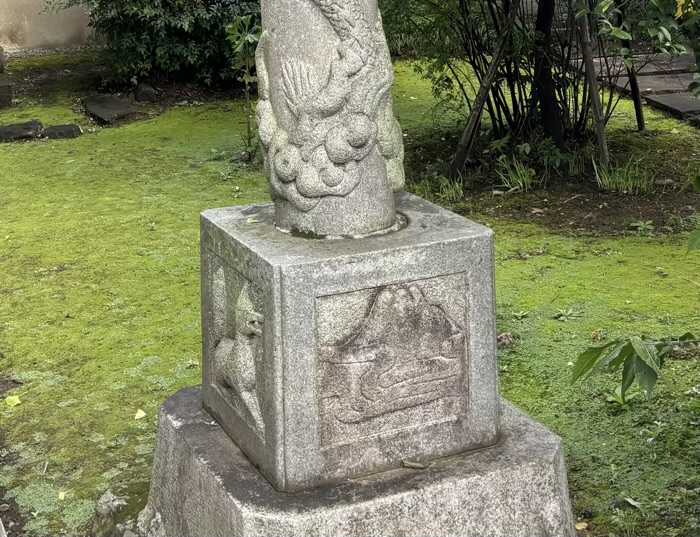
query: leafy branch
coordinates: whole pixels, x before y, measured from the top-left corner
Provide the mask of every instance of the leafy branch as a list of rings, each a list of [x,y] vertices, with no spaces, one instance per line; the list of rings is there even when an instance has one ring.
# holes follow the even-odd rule
[[[699,344],[700,340],[689,332],[679,337],[654,340],[644,337],[634,336],[628,339],[618,339],[601,346],[589,348],[578,357],[574,365],[572,375],[572,384],[583,378],[587,379],[597,373],[607,370],[617,371],[622,366],[622,377],[620,389],[620,397],[625,403],[627,392],[635,380],[648,399],[651,396],[660,377],[669,387],[673,388],[672,383],[662,374],[661,370],[666,360],[675,349],[693,347]]]

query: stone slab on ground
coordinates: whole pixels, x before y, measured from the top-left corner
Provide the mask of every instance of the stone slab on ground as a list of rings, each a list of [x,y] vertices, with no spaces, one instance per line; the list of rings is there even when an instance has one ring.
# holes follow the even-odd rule
[[[292,492],[352,477],[400,467],[403,460],[429,460],[495,444],[498,436],[498,393],[495,315],[493,231],[403,191],[396,196],[396,207],[406,226],[394,231],[360,239],[323,240],[303,238],[277,230],[273,203],[206,211],[201,220],[204,405],[277,489]]]
[[[112,95],[97,95],[84,98],[82,100],[88,114],[94,117],[98,120],[104,123],[113,123],[125,119],[139,111],[136,107],[132,106],[129,102]]]
[[[687,73],[689,68],[694,64],[694,59],[692,55],[685,55],[671,59],[666,55],[639,55],[634,57],[633,60],[637,70],[637,76],[642,77],[657,75],[677,75]],[[626,76],[626,68],[620,59],[612,58],[594,58],[598,78],[606,80],[609,74],[614,75]],[[571,59],[571,65],[573,69],[582,70],[584,64],[581,58]]]
[[[0,108],[10,107],[12,105],[13,95],[13,87],[11,81],[7,75],[0,73]]]
[[[690,55],[684,55],[674,58],[670,58],[662,54],[661,56],[652,58],[648,60],[642,59],[638,60],[644,64],[638,71],[638,75],[645,76],[655,74],[680,74],[687,73],[689,68],[695,64],[694,56]]]
[[[642,95],[687,92],[689,85],[693,79],[693,74],[689,73],[675,75],[653,75],[638,77],[639,88]],[[626,77],[620,77],[614,87],[620,91],[629,93],[629,79]]]
[[[200,387],[190,387],[182,390],[165,402],[159,415],[158,440],[149,503],[139,518],[139,531],[144,537],[235,536],[239,537],[340,536],[435,536],[572,537],[576,535],[569,496],[561,439],[508,403],[502,401],[502,434],[498,446],[432,461],[425,469],[403,468],[293,494],[278,492],[264,479],[246,456],[203,408]]]
[[[0,126],[0,142],[5,143],[34,139],[35,139],[41,136],[43,132],[43,127],[41,123],[37,121],[32,121],[30,122],[6,126]]]
[[[43,133],[43,137],[50,139],[72,139],[80,137],[83,133],[83,132],[80,126],[72,124],[66,125],[52,126],[44,129]]]
[[[647,103],[651,106],[665,111],[682,118],[687,116],[700,114],[700,99],[696,98],[691,92],[684,93],[667,94],[655,95],[646,96]]]

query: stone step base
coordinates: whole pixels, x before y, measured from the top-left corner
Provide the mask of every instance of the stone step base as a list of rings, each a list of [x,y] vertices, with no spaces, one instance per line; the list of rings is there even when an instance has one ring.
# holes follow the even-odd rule
[[[201,387],[182,389],[164,404],[160,413],[157,451],[148,506],[139,517],[139,531],[143,537],[286,536],[446,536],[576,536],[560,439],[510,404],[502,403],[502,437],[497,446],[433,461],[425,469],[402,468],[296,493],[280,493],[267,482],[217,423],[202,408]]]

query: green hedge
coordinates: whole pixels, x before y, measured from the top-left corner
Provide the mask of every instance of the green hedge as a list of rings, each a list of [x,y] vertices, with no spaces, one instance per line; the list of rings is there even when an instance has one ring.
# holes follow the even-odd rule
[[[159,81],[165,80],[196,81],[208,84],[216,84],[234,77],[231,46],[227,41],[226,25],[232,22],[237,15],[259,14],[259,3],[246,0],[47,0],[48,6],[61,8],[79,5],[86,7],[97,38],[106,44],[112,67],[110,82],[121,83],[134,83],[147,79]]]

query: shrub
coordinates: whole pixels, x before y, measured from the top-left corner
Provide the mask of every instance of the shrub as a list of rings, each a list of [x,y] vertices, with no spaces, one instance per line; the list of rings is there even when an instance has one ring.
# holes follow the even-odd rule
[[[259,13],[259,3],[247,0],[46,0],[50,7],[63,8],[80,5],[86,8],[97,38],[106,43],[112,68],[110,83],[134,83],[146,79],[159,80],[199,81],[208,85],[235,78],[233,52],[227,40],[226,26],[234,21],[237,16]]]

